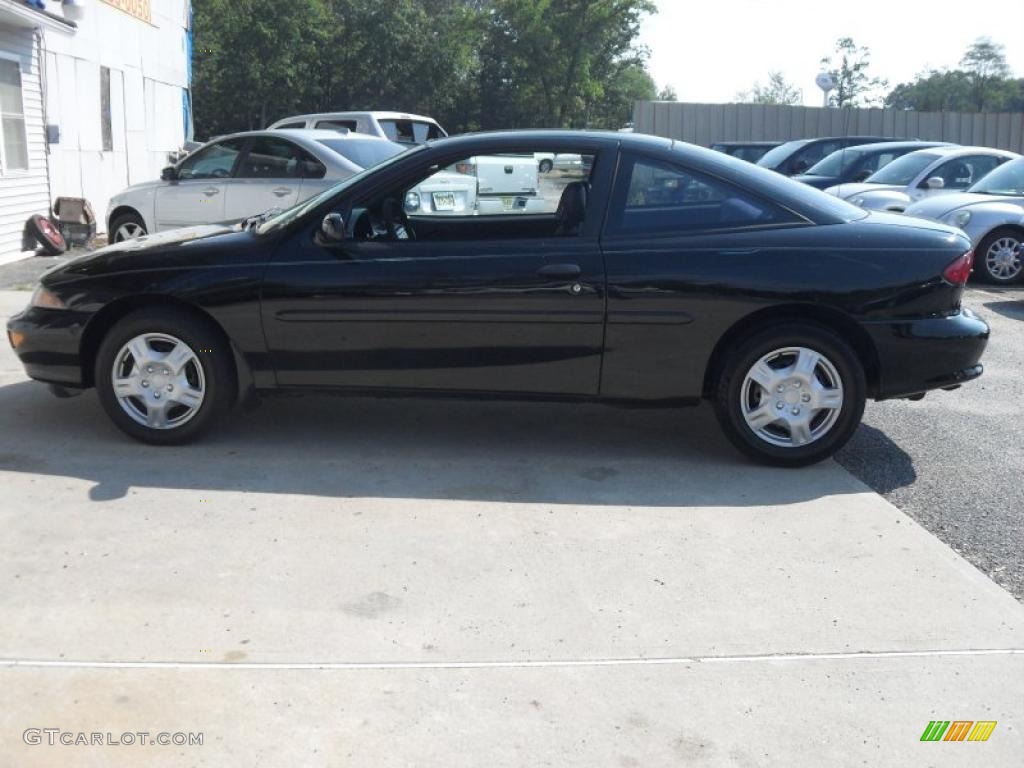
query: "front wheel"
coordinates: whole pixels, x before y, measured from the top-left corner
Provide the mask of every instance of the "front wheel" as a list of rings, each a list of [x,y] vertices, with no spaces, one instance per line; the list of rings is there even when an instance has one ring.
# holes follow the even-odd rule
[[[801,324],[786,324],[767,329],[748,338],[726,359],[718,375],[714,393],[716,415],[726,435],[734,445],[749,456],[768,464],[796,467],[815,463],[830,457],[850,439],[860,422],[866,400],[866,382],[863,368],[854,352],[837,336],[821,327]]]
[[[1016,282],[1021,276],[1024,269],[1024,255],[1021,250],[1024,234],[1019,230],[1011,228],[1001,228],[990,233],[980,242],[975,254],[974,265],[981,278],[987,282],[997,284],[1010,284]]]
[[[141,217],[135,213],[126,213],[115,218],[110,225],[110,241],[115,243],[133,239],[143,236],[147,234],[145,223]]]
[[[101,343],[95,363],[95,381],[101,404],[114,423],[129,436],[153,444],[179,444],[196,438],[229,410],[233,391],[233,370],[230,353],[222,337],[208,321],[186,312],[167,308],[155,308],[130,314],[115,325]]]

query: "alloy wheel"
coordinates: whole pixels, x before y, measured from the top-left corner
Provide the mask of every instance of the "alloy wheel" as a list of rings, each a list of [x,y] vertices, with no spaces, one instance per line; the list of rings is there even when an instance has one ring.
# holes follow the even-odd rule
[[[134,239],[145,235],[146,233],[142,226],[134,222],[126,222],[119,227],[116,231],[114,240],[117,242]]]
[[[1005,236],[997,239],[990,245],[984,256],[986,269],[992,277],[1002,281],[1014,280],[1021,273],[1022,265],[1021,240],[1011,236]]]

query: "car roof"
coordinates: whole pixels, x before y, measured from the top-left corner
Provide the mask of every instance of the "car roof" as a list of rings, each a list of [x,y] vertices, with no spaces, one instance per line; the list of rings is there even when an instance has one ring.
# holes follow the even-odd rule
[[[952,145],[936,147],[928,150],[939,154],[942,157],[952,157],[964,155],[981,154],[992,154],[1009,158],[1013,158],[1021,156],[1016,153],[1010,151],[980,146],[968,146]]]
[[[346,118],[361,116],[371,116],[377,119],[405,119],[423,121],[436,123],[437,121],[432,117],[403,112],[391,111],[359,110],[344,111],[313,113],[289,116],[273,122],[275,124],[288,121],[299,120]]]
[[[713,142],[712,146],[753,146],[757,147],[764,146],[778,146],[784,142],[780,140],[748,141],[736,140],[738,141],[723,141]]]
[[[269,129],[258,133],[289,136],[296,138],[304,138],[313,140],[332,139],[381,141],[389,141],[389,139],[375,135],[344,130],[326,129],[297,129],[284,128],[280,129]]]
[[[892,141],[878,142],[858,145],[836,151],[850,151],[867,152],[876,151],[881,152],[893,149],[901,149],[911,147],[918,149],[926,149],[938,147],[955,146],[949,142],[933,142],[913,140],[905,141]]]

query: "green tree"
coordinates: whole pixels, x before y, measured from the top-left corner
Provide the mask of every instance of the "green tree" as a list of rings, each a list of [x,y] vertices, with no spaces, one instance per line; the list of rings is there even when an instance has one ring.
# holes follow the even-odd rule
[[[1013,94],[1007,83],[1010,75],[1010,69],[1006,62],[1004,45],[994,43],[990,38],[984,37],[977,39],[966,51],[960,63],[966,74],[970,87],[972,101],[976,110],[982,111],[1002,108],[1003,102]]]
[[[832,74],[835,81],[835,88],[830,97],[830,104],[837,107],[860,106],[875,100],[874,94],[887,86],[887,80],[869,75],[870,61],[870,50],[866,47],[856,45],[852,38],[844,37],[837,40],[834,53],[821,59],[821,64],[824,69]]]
[[[670,85],[666,85],[657,93],[657,100],[664,101],[678,101],[677,91]]]
[[[261,128],[277,117],[299,109],[308,103],[306,97],[317,74],[319,56],[326,42],[327,16],[323,0],[295,0],[285,3],[274,0],[198,0],[194,5],[194,65],[193,96],[197,136],[208,136],[235,130]]]
[[[787,81],[781,72],[769,72],[767,85],[762,85],[758,82],[754,84],[750,90],[737,94],[736,100],[742,103],[796,105],[803,103],[803,91]]]
[[[970,82],[966,74],[960,70],[944,71],[933,70],[919,75],[913,82],[898,84],[886,97],[884,106],[899,109],[912,109],[922,111],[973,111]]]

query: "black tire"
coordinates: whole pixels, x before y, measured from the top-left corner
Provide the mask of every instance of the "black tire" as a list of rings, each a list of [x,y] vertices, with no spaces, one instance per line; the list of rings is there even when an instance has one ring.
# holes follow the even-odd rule
[[[550,159],[546,159],[541,160],[539,164],[539,173],[549,173],[553,168],[553,163]]]
[[[1018,267],[1018,271],[1009,277],[1002,277],[993,273],[987,260],[987,253],[997,241],[1007,238],[1016,241],[1018,250],[1024,242],[1024,231],[1013,227],[1001,227],[993,231],[981,240],[975,252],[974,263],[974,272],[982,280],[992,284],[1009,285],[1020,281],[1024,275],[1024,269]],[[1019,257],[1024,261],[1024,253]]]
[[[720,368],[714,384],[713,395],[715,411],[724,433],[739,450],[762,463],[788,467],[806,466],[829,458],[849,440],[860,423],[866,401],[866,381],[863,367],[853,350],[834,333],[818,325],[793,322],[782,324],[757,332],[741,342],[726,358]],[[742,412],[743,385],[747,374],[761,358],[775,351],[790,347],[807,348],[825,357],[838,374],[843,390],[843,401],[833,425],[815,440],[804,445],[790,446],[776,445],[759,436],[747,423]]]
[[[218,328],[201,316],[173,308],[158,307],[134,312],[121,319],[105,336],[97,353],[94,372],[95,383],[101,404],[115,425],[128,435],[143,442],[158,445],[170,445],[190,442],[212,427],[230,411],[235,391],[235,374],[232,354]],[[142,334],[165,334],[181,340],[194,351],[204,379],[204,398],[193,416],[179,426],[159,429],[140,424],[123,408],[113,389],[113,370],[115,358],[126,343]]]
[[[27,229],[31,235],[39,244],[46,255],[55,256],[62,254],[67,250],[66,242],[58,229],[49,218],[41,215],[33,215],[27,223]]]
[[[122,227],[131,226],[138,227],[141,231],[140,236],[148,234],[145,223],[141,216],[136,213],[123,213],[111,219],[109,226],[108,236],[111,243],[122,242],[130,238],[122,236],[118,234]]]

